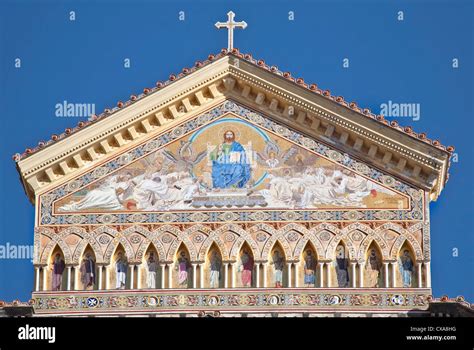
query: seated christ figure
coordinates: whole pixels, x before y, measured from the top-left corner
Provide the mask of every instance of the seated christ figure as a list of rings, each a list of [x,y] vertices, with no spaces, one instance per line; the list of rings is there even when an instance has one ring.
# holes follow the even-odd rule
[[[212,163],[212,178],[213,188],[221,189],[236,188],[243,188],[249,180],[251,176],[251,165],[244,148],[239,142],[235,141],[235,133],[229,130],[224,133],[224,141],[213,149],[210,153],[209,156]]]

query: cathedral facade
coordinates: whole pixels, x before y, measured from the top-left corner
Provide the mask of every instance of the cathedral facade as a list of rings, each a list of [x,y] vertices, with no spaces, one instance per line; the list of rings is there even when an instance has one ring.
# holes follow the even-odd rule
[[[36,315],[196,315],[246,316],[302,315],[311,316],[358,315],[391,316],[426,313],[431,298],[430,239],[429,203],[439,196],[447,180],[450,158],[454,149],[397,124],[317,87],[235,49],[224,50],[193,66],[125,101],[32,148],[14,157],[25,192],[35,207],[34,258],[35,277],[32,304]]]

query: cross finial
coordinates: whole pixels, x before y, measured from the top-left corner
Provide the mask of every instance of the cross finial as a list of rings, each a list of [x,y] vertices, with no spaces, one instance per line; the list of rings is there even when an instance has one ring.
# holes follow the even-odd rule
[[[233,48],[233,32],[234,28],[239,28],[244,29],[247,27],[247,23],[244,21],[238,22],[234,22],[235,13],[231,11],[227,12],[228,17],[228,21],[226,22],[218,22],[214,25],[219,29],[226,28],[228,29],[228,51],[230,52]]]

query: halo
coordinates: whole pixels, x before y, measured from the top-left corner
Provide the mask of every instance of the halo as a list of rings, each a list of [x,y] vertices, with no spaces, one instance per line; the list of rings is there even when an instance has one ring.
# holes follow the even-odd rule
[[[218,138],[219,142],[222,142],[224,133],[227,131],[231,131],[233,132],[235,136],[235,140],[236,140],[240,139],[241,133],[239,129],[235,126],[232,126],[226,123],[225,122],[223,126],[219,128],[218,134],[215,136]]]

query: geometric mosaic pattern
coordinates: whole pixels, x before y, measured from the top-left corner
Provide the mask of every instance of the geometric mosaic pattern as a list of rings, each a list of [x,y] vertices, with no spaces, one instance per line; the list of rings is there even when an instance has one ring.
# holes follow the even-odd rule
[[[394,311],[427,310],[431,289],[411,289],[405,288],[381,289],[338,289],[318,288],[252,289],[241,289],[148,290],[120,291],[54,292],[33,292],[33,306],[36,314],[97,314],[130,313],[197,312],[204,309],[208,311],[251,312],[293,311],[306,312],[331,311],[335,312],[344,311]]]

